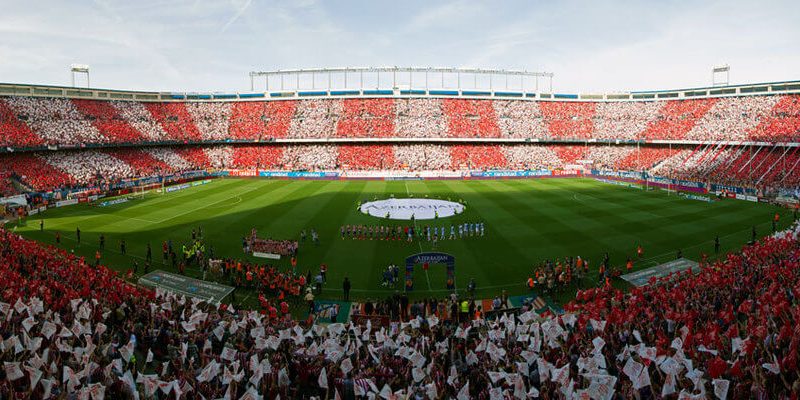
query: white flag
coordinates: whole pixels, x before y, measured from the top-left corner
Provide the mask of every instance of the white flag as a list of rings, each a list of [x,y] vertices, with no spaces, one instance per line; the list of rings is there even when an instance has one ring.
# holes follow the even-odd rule
[[[53,380],[43,379],[41,379],[41,382],[44,389],[43,399],[49,399],[51,395],[51,392],[53,384]]]
[[[392,396],[393,394],[388,384],[385,384],[382,388],[379,394],[380,397],[384,399],[389,400]]]
[[[413,368],[412,370],[412,374],[414,382],[417,383],[421,382],[425,377],[426,376],[424,371],[420,368]]]
[[[23,328],[24,328],[26,332],[29,332],[32,327],[36,325],[36,323],[33,317],[31,316],[22,321]]]
[[[262,400],[263,398],[264,397],[260,396],[257,390],[251,386],[248,389],[243,396],[238,399],[241,400]]]
[[[9,381],[13,381],[25,377],[20,367],[20,363],[18,362],[8,363],[10,362],[4,362],[4,368],[6,377]]]
[[[718,399],[722,400],[726,400],[729,388],[730,381],[723,379],[713,379],[712,384],[714,389],[714,393]]]
[[[105,391],[105,386],[99,383],[96,383],[89,386],[89,392],[91,395],[92,400],[102,400],[104,399]]]
[[[469,381],[467,381],[463,387],[460,390],[457,395],[457,400],[470,400],[469,389]]]
[[[435,383],[432,383],[425,386],[427,396],[431,399],[435,399],[439,396],[438,395]]]
[[[48,339],[50,339],[52,335],[56,332],[57,328],[55,324],[54,324],[49,321],[45,321],[41,329],[41,334]]]
[[[346,358],[340,363],[340,368],[345,375],[350,372],[353,368],[350,358]]]
[[[514,398],[518,400],[525,399],[526,397],[525,385],[523,379],[518,373],[514,380]]]
[[[590,322],[592,327],[594,331],[604,331],[604,329],[606,325],[606,321],[598,321],[590,318]]]
[[[21,301],[21,298],[18,298],[14,306],[14,307],[17,312],[17,313],[22,314],[22,312],[28,309],[28,307],[25,303]]]
[[[30,379],[30,387],[31,389],[35,388],[40,379],[43,374],[38,368],[28,367],[30,366],[24,366],[25,370],[28,372]]]
[[[228,347],[224,347],[222,351],[221,357],[223,360],[232,361],[234,360],[237,354],[237,351],[233,349]]]
[[[126,363],[130,361],[131,356],[133,355],[134,349],[134,345],[133,341],[129,341],[125,346],[120,347],[119,351],[121,356],[122,356]]]
[[[569,378],[569,364],[565,364],[563,367],[556,369],[552,369],[551,374],[552,372],[552,381],[558,382],[562,385],[567,385]]]
[[[326,369],[325,370],[324,366],[320,372],[318,379],[318,384],[321,388],[328,389],[328,383]]]
[[[780,368],[778,364],[776,363],[763,363],[762,366],[767,370],[772,373],[776,375],[780,373]]]

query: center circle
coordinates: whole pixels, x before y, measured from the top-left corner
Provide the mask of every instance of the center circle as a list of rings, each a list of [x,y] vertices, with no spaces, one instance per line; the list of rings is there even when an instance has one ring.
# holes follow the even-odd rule
[[[411,220],[413,215],[414,220],[427,220],[448,217],[462,213],[464,209],[464,205],[456,202],[434,199],[427,199],[406,198],[402,199],[390,199],[367,202],[360,206],[360,212],[376,217],[398,220]]]

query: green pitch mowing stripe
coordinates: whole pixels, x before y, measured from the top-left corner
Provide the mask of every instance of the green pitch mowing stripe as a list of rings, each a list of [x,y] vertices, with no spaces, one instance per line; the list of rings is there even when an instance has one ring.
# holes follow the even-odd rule
[[[106,207],[81,205],[49,210],[16,230],[29,238],[53,244],[56,230],[62,234],[61,247],[93,259],[101,232],[107,237],[102,262],[124,272],[137,260],[142,266],[148,242],[153,248],[154,269],[173,271],[161,258],[161,242],[171,239],[176,248],[189,241],[192,229],[202,228],[208,248],[213,247],[217,256],[245,259],[263,264],[267,261],[242,254],[241,239],[256,227],[260,236],[281,239],[299,239],[301,230],[317,229],[321,244],[302,243],[298,257],[298,272],[317,272],[321,263],[329,264],[328,279],[322,298],[340,299],[342,278],[349,277],[353,287],[351,298],[380,298],[401,289],[381,287],[382,272],[390,262],[400,266],[403,278],[405,257],[434,247],[426,241],[341,240],[339,228],[344,224],[407,224],[411,221],[387,221],[359,213],[357,202],[394,197],[436,198],[466,201],[465,213],[449,218],[416,222],[419,229],[425,226],[447,226],[469,222],[485,222],[486,236],[440,241],[436,250],[456,256],[456,286],[463,289],[471,278],[476,279],[478,297],[488,298],[506,289],[512,294],[526,294],[524,283],[534,265],[548,259],[579,255],[591,261],[592,271],[579,285],[595,286],[597,266],[607,251],[614,266],[622,267],[627,257],[634,257],[638,243],[646,250],[642,260],[636,260],[636,270],[672,260],[679,248],[687,258],[698,260],[702,252],[712,255],[714,235],[721,236],[723,250],[734,250],[750,239],[750,228],[755,225],[760,236],[770,233],[772,215],[777,211],[783,214],[781,226],[787,226],[791,216],[788,211],[772,206],[727,199],[712,203],[688,200],[662,191],[645,191],[583,179],[480,180],[461,181],[301,181],[246,179],[226,179],[168,194],[151,193],[124,203]],[[427,272],[418,266],[415,272],[415,297],[447,294],[445,266],[432,265]],[[248,291],[237,294],[237,299],[253,307],[256,294]],[[556,296],[562,301],[573,297],[575,287]],[[119,254],[119,241],[127,241],[127,255]],[[82,244],[76,244],[75,227],[82,228]],[[275,262],[280,268],[290,268],[288,259]],[[200,276],[197,267],[188,269],[188,275]],[[39,233],[39,218],[44,219],[45,229]]]

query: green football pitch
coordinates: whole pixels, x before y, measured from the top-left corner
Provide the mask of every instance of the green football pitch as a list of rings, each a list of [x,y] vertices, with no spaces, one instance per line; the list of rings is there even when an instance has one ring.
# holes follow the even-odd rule
[[[362,214],[357,208],[358,202],[388,198],[425,197],[465,201],[465,213],[437,220],[417,221],[417,225],[448,226],[465,222],[485,222],[485,236],[441,241],[435,250],[455,255],[456,286],[463,289],[472,277],[477,282],[477,297],[490,298],[505,289],[511,294],[522,294],[532,266],[546,259],[579,255],[592,261],[593,276],[585,278],[581,286],[595,285],[598,263],[607,251],[612,264],[621,268],[628,256],[634,257],[637,244],[643,245],[645,256],[635,264],[637,269],[649,267],[674,259],[679,248],[687,258],[699,260],[701,253],[714,254],[713,239],[719,234],[723,251],[735,250],[751,238],[751,226],[756,226],[759,237],[770,233],[773,214],[782,212],[781,227],[792,218],[787,211],[774,206],[727,199],[709,203],[685,198],[659,190],[649,191],[607,184],[588,179],[553,179],[461,181],[303,181],[248,179],[220,179],[208,184],[166,194],[149,193],[128,202],[104,207],[81,205],[49,210],[15,229],[27,237],[55,245],[55,232],[60,231],[62,247],[93,260],[101,232],[107,239],[102,263],[125,272],[136,258],[142,266],[148,242],[153,248],[154,269],[173,270],[161,260],[161,242],[171,239],[177,250],[190,239],[192,229],[202,228],[207,247],[213,246],[218,257],[240,258],[290,269],[289,260],[266,260],[243,255],[241,238],[256,228],[260,237],[298,240],[301,230],[317,229],[321,244],[302,243],[298,254],[298,271],[316,273],[321,263],[329,265],[328,282],[321,298],[339,299],[343,277],[351,278],[353,298],[378,298],[395,292],[381,286],[382,272],[391,262],[403,268],[406,256],[433,249],[432,242],[422,241],[341,240],[339,227],[348,224],[379,224],[387,221]],[[416,266],[413,296],[445,296],[446,267],[433,264],[427,272]],[[119,241],[124,238],[127,243],[127,256],[119,253]],[[82,230],[81,244],[76,243],[76,226]],[[200,276],[196,266],[187,270],[187,275]],[[571,298],[574,293],[565,293],[556,301]],[[44,230],[40,232],[40,219],[44,221]]]

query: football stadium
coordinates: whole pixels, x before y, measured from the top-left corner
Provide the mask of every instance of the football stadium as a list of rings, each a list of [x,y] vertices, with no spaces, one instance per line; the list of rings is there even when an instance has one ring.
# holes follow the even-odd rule
[[[0,200],[4,213],[0,237],[0,399],[532,399],[786,399],[800,397],[798,358],[800,339],[800,81],[790,79],[730,83],[730,65],[713,65],[710,83],[674,89],[586,91],[558,89],[560,74],[522,69],[455,67],[323,67],[250,71],[241,88],[225,91],[169,91],[118,87],[113,80],[90,85],[89,74],[114,63],[103,61],[97,65],[70,64],[71,82],[0,83]],[[233,29],[260,5],[245,3],[220,31]],[[217,85],[210,77],[191,85]]]

